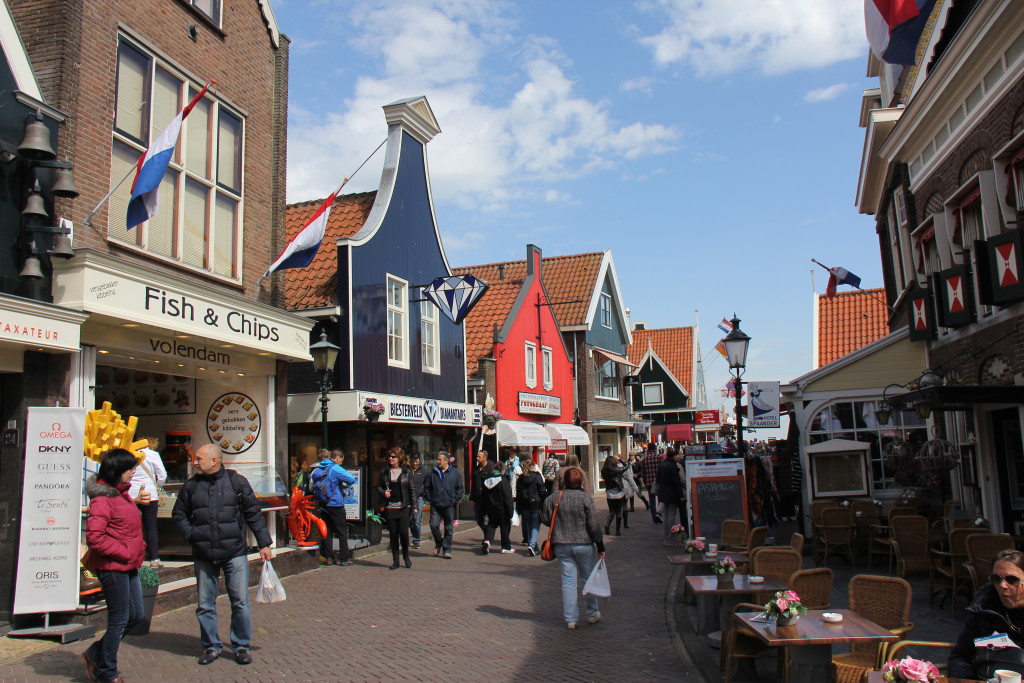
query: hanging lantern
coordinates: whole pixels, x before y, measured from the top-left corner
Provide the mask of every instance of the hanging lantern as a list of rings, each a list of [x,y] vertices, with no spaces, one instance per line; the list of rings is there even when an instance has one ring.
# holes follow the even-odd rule
[[[923,470],[933,472],[945,472],[950,470],[957,464],[958,454],[954,445],[946,439],[935,436],[923,444],[917,453],[916,460]]]

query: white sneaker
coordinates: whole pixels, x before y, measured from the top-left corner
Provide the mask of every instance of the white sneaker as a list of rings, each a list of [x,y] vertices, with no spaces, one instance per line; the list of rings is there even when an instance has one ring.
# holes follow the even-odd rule
[[[511,548],[507,549],[502,549],[501,552],[503,554],[513,554],[517,551]]]
[[[587,617],[588,624],[595,624],[601,620],[601,615],[598,611],[598,613],[592,616]]]
[[[567,622],[567,626],[568,630],[575,630],[576,628],[576,622]]]

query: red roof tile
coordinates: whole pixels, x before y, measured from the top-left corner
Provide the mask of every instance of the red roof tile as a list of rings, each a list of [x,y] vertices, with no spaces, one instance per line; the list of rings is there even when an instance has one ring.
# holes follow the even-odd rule
[[[693,373],[694,327],[688,326],[671,328],[638,330],[633,330],[632,336],[633,341],[628,350],[628,360],[637,366],[647,353],[650,346],[668,369],[693,398]]]
[[[824,366],[889,334],[888,318],[889,312],[885,300],[885,290],[880,288],[858,291],[838,293],[830,301],[825,294],[818,297],[818,366]]]
[[[466,360],[467,378],[475,377],[478,371],[479,359],[491,357],[493,352],[494,325],[503,326],[520,291],[523,283],[522,278],[511,282],[507,281],[492,284],[484,295],[477,303],[464,321],[466,340]]]
[[[337,305],[337,250],[336,239],[352,237],[363,225],[373,205],[376,195],[376,191],[338,196],[333,204],[325,233],[325,238],[311,264],[305,268],[284,270],[284,288],[285,308],[291,310],[301,310]],[[323,198],[286,206],[285,237],[288,242],[303,228],[322,203]]]
[[[542,277],[545,288],[552,302],[571,302],[552,305],[559,326],[584,325],[604,256],[601,251],[583,254],[547,257],[542,258]],[[472,274],[493,286],[505,281],[522,280],[526,275],[526,260],[469,266],[453,269],[459,275]]]

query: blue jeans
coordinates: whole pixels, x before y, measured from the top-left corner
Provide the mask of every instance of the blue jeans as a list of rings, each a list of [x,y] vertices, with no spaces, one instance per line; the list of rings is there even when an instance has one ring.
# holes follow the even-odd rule
[[[107,630],[103,637],[93,643],[86,653],[91,660],[96,663],[95,673],[98,680],[104,681],[113,680],[118,677],[117,656],[119,645],[126,631],[144,618],[142,591],[138,570],[127,571],[97,570],[96,574],[102,586],[108,612]]]
[[[424,498],[420,497],[417,500],[417,511],[414,515],[410,510],[410,529],[412,541],[415,543],[420,543],[421,539],[421,524],[424,505]]]
[[[524,510],[521,514],[521,522],[528,546],[538,553],[540,550],[537,543],[539,534],[540,524],[540,510]]]
[[[225,561],[215,562],[204,560],[196,560],[194,565],[197,579],[198,601],[196,612],[200,627],[201,643],[204,650],[214,649],[219,652],[222,648],[222,643],[219,635],[216,602],[218,591],[218,577],[223,569],[227,592],[231,607],[231,623],[230,636],[232,649],[248,649],[251,641],[252,631],[248,588],[249,584],[249,569],[247,556],[241,555]]]
[[[596,547],[592,544],[555,544],[555,554],[561,566],[563,613],[564,618],[567,623],[578,621],[579,614],[578,605],[578,596],[583,584],[590,575],[596,563]],[[584,596],[585,609],[588,617],[592,617],[599,614],[597,598],[592,596]]]
[[[454,528],[455,505],[441,506],[432,504],[429,524],[434,541],[437,547],[442,548],[442,552],[447,553],[451,551]],[[444,525],[444,530],[443,539],[440,531],[440,525],[443,521]]]

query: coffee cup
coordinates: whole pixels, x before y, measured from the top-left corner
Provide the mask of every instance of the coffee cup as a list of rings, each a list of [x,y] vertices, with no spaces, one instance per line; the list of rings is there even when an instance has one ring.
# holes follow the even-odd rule
[[[718,550],[718,545],[713,543],[709,544],[708,543],[707,550],[708,554],[717,554]]]
[[[1021,674],[1013,671],[1003,669],[994,671],[995,676],[998,683],[1021,683],[1022,678]]]

